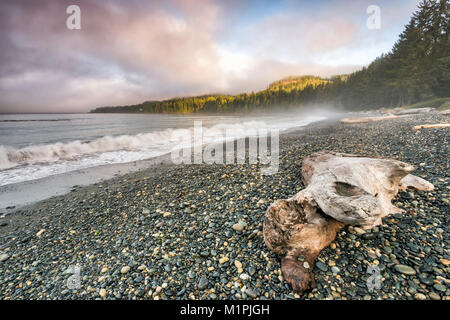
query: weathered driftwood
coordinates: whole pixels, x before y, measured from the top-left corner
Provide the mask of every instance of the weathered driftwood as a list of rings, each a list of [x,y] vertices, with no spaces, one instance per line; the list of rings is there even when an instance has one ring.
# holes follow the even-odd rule
[[[450,109],[445,110],[438,112],[443,115],[450,115]]]
[[[395,108],[391,109],[381,108],[379,112],[384,115],[406,115],[417,114],[426,113],[430,112],[435,111],[435,108],[428,107],[420,108],[416,108],[406,109],[399,107],[401,108]]]
[[[400,117],[396,115],[388,115],[386,116],[379,116],[369,117],[349,118],[341,119],[341,123],[346,124],[353,124],[370,122],[386,120],[395,119]]]
[[[413,127],[414,130],[417,130],[427,128],[443,128],[450,127],[450,123],[444,123],[440,124],[432,124],[418,125]]]
[[[397,115],[406,115],[415,114],[428,113],[436,110],[434,109],[436,108],[426,107],[424,108],[420,108],[402,109],[397,109],[399,110],[394,109],[394,114]]]
[[[365,229],[369,229],[382,223],[381,218],[389,214],[402,211],[390,202],[400,189],[413,188],[420,190],[433,190],[433,185],[423,179],[409,174],[414,168],[409,164],[392,159],[362,157],[355,155],[322,151],[306,157],[302,164],[302,177],[307,187],[289,199],[275,201],[267,210],[263,228],[264,240],[269,249],[281,256],[281,270],[286,281],[299,293],[314,287],[314,278],[312,272],[314,262],[320,251],[331,243],[340,229],[347,224],[358,225]]]

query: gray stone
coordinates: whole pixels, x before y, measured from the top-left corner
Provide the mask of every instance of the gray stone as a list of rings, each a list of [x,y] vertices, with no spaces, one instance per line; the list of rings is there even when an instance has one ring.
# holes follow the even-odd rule
[[[325,272],[329,269],[328,268],[325,264],[320,261],[316,262],[316,267],[320,269],[321,271]]]
[[[249,296],[253,298],[256,298],[257,297],[257,293],[253,290],[249,288],[248,288],[243,292]]]
[[[252,276],[256,273],[256,269],[252,266],[249,266],[248,271],[250,275],[251,276]]]
[[[433,283],[433,277],[430,276],[426,274],[420,274],[418,278],[419,278],[420,282],[422,282],[424,284],[429,285],[433,285],[434,281]]]
[[[331,271],[335,274],[339,273],[340,269],[338,267],[334,266],[332,268],[331,266]]]
[[[416,293],[414,296],[414,299],[419,300],[426,300],[426,296],[424,294],[420,293]]]
[[[245,281],[251,278],[250,277],[248,274],[244,273],[240,274],[239,277],[240,279]]]
[[[430,292],[429,295],[429,297],[433,300],[441,300],[440,294],[439,296],[438,294],[434,292]]]
[[[198,285],[198,289],[201,290],[205,289],[208,285],[208,279],[204,277],[200,277],[202,278],[200,279]]]
[[[394,267],[396,271],[405,275],[415,275],[416,273],[416,271],[411,267],[406,265],[398,264],[394,266]]]
[[[121,273],[124,274],[128,273],[130,271],[130,267],[128,266],[126,266],[121,269]]]
[[[437,290],[443,292],[447,291],[446,290],[446,287],[444,285],[440,284],[434,284],[433,287]]]
[[[9,259],[10,256],[9,255],[5,253],[6,254],[1,254],[0,257],[0,262],[3,262]]]

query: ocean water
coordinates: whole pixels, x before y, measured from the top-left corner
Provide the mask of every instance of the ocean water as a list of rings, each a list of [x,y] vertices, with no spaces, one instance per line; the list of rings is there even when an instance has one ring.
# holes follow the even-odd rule
[[[254,134],[255,129],[277,129],[281,132],[296,128],[327,118],[326,113],[306,114],[289,112],[284,114],[246,115],[175,115],[153,114],[16,114],[0,115],[0,186],[38,179],[71,171],[110,164],[125,163],[157,157],[183,147],[180,137],[192,135],[195,121],[201,121],[203,130],[202,144],[223,141],[226,130],[231,130],[235,136],[241,138]]]

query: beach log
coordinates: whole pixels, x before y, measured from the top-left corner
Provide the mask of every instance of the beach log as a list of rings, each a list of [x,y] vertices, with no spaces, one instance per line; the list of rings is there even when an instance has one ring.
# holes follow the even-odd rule
[[[341,123],[346,124],[354,124],[370,122],[378,121],[389,120],[399,118],[399,116],[395,115],[387,115],[383,116],[364,117],[354,118],[349,118],[341,119]]]
[[[396,160],[384,158],[372,158],[349,154],[322,151],[312,154],[302,161],[302,175],[306,188],[289,199],[277,200],[267,209],[263,227],[264,239],[266,246],[281,257],[281,269],[284,278],[298,294],[314,287],[314,277],[312,272],[315,261],[321,250],[330,244],[335,238],[338,231],[346,225],[357,225],[364,229],[369,229],[382,223],[382,218],[389,214],[403,211],[392,205],[391,201],[399,190],[410,188],[421,190],[433,190],[435,186],[425,180],[410,174],[414,169],[412,165]]]
[[[450,127],[450,123],[444,123],[440,124],[432,124],[418,125],[413,127],[414,130],[418,130],[426,128],[445,128]]]
[[[404,115],[417,114],[428,113],[436,110],[434,109],[436,108],[426,107],[424,108],[419,108],[403,109],[399,109],[394,111],[394,114],[397,115]]]
[[[383,108],[379,109],[379,112],[384,115],[409,115],[427,113],[435,111],[435,108],[427,107],[421,108],[417,108],[405,109],[400,107],[398,108],[391,109]]]

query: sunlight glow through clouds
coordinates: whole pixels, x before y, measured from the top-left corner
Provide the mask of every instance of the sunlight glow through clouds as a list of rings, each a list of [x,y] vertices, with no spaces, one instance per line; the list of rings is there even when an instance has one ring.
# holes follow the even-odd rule
[[[242,78],[246,76],[247,72],[251,69],[254,64],[254,58],[247,54],[235,52],[224,48],[218,47],[216,48],[219,58],[219,65],[222,71],[228,73],[232,73],[234,76]]]
[[[198,94],[219,93],[233,94],[264,89],[269,83],[290,75],[312,74],[326,77],[335,74],[352,72],[371,62],[374,58],[390,50],[403,26],[408,22],[415,0],[378,1],[384,15],[381,30],[371,33],[365,29],[366,7],[373,2],[369,0],[354,1],[340,0],[315,2],[290,0],[286,1],[230,1],[208,0],[127,1],[113,0],[102,2],[94,0],[79,0],[82,20],[80,30],[66,30],[66,5],[65,1],[43,0],[38,2],[18,1],[0,1],[0,112],[55,111],[85,111],[104,105],[136,104],[146,100],[161,99]]]

